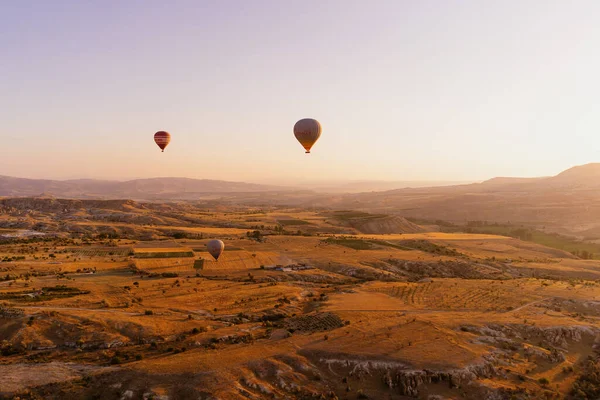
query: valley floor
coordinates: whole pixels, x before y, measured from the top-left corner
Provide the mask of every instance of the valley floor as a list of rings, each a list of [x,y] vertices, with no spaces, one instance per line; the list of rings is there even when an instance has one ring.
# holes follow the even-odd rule
[[[78,237],[63,230],[40,237],[10,237],[0,247],[0,341],[0,398],[41,399],[189,399],[336,398],[343,399],[494,399],[593,398],[597,363],[596,343],[600,330],[600,261],[580,259],[569,253],[503,236],[458,233],[416,232],[397,234],[363,234],[320,214],[297,210],[254,212],[229,210],[226,215],[202,216],[204,225],[173,223],[188,234],[153,237],[143,240],[134,233],[117,237],[95,235]],[[205,250],[206,241],[217,236],[227,243],[224,255],[216,263]],[[234,227],[218,227],[226,219],[240,222]],[[284,221],[285,229],[273,229],[277,221]],[[188,209],[185,218],[200,218]],[[134,222],[119,222],[134,228]]]

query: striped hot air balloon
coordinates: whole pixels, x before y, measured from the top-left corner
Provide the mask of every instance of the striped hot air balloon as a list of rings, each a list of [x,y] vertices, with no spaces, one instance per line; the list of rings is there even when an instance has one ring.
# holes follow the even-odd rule
[[[168,132],[164,131],[159,131],[154,134],[154,140],[155,142],[164,153],[164,150],[170,142],[171,138],[171,136]]]
[[[321,134],[322,130],[321,124],[315,119],[306,118],[298,121],[294,126],[294,134],[296,138],[305,149],[306,153],[310,153],[311,148],[319,138]]]
[[[219,256],[221,255],[224,250],[225,245],[222,241],[217,239],[212,239],[214,240],[210,240],[207,244],[207,249],[210,254],[218,261]]]

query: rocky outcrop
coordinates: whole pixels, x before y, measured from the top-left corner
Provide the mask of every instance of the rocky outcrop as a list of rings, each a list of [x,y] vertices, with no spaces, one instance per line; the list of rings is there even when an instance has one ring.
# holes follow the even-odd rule
[[[562,326],[542,328],[532,326],[528,326],[524,328],[524,333],[527,337],[538,336],[542,337],[549,344],[563,348],[567,348],[569,342],[580,342],[584,336],[589,335],[587,336],[595,337],[600,334],[600,330],[596,328],[588,326]]]
[[[419,397],[422,386],[437,383],[447,383],[451,388],[461,387],[481,378],[488,378],[501,374],[495,367],[497,360],[491,355],[485,357],[480,363],[471,365],[461,369],[438,370],[422,369],[412,369],[406,363],[390,360],[348,359],[340,357],[320,357],[319,362],[325,365],[333,373],[332,367],[337,367],[336,371],[339,372],[339,367],[348,372],[348,376],[361,380],[374,377],[381,380],[386,386],[404,396]]]
[[[557,347],[566,351],[570,343],[576,343],[580,342],[586,337],[594,341],[600,334],[600,329],[595,327],[582,325],[566,326],[541,327],[522,324],[501,325],[495,324],[489,325],[480,327],[476,326],[461,326],[460,329],[467,332],[475,333],[480,335],[475,341],[481,343],[486,343],[490,344],[506,342],[527,341],[532,341],[541,342],[550,347]]]
[[[553,349],[549,350],[537,348],[532,346],[524,346],[524,355],[529,359],[543,360],[552,363],[557,363],[565,361],[566,359],[565,355],[557,349]]]
[[[417,397],[421,386],[434,383],[447,383],[451,388],[463,386],[479,378],[489,378],[499,374],[492,362],[487,361],[477,365],[472,365],[462,369],[456,369],[445,371],[419,370],[387,370],[382,378],[385,385],[392,389],[396,389],[401,394],[407,396]]]

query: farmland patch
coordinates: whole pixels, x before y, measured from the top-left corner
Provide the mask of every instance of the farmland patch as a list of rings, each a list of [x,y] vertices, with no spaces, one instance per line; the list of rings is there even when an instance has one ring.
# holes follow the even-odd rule
[[[194,251],[181,251],[175,252],[177,251],[164,252],[160,251],[150,252],[139,252],[135,251],[135,257],[139,259],[152,258],[175,258],[194,257]]]
[[[66,250],[72,253],[79,256],[96,257],[119,256],[128,256],[133,255],[133,248],[91,248],[81,247],[79,248],[71,248]]]
[[[285,329],[292,330],[298,332],[310,332],[323,331],[335,329],[342,327],[344,324],[340,317],[333,313],[325,312],[327,313],[319,313],[311,315],[305,315],[296,317],[288,318],[285,323]]]

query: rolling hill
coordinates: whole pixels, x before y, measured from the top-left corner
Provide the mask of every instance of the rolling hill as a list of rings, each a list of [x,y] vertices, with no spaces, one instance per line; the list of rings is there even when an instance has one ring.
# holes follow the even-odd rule
[[[584,237],[600,237],[600,162],[571,168],[552,177],[530,178],[497,177],[480,183],[449,186],[407,188],[376,192],[350,193],[321,193],[310,190],[300,190],[287,187],[212,180],[181,178],[156,178],[125,181],[73,180],[66,181],[36,180],[6,177],[0,177],[0,196],[20,197],[27,196],[40,196],[79,199],[98,199],[169,200],[217,200],[225,204],[266,205],[280,205],[337,210],[353,210],[433,221],[440,220],[463,224],[469,221],[483,221],[524,225]]]
[[[30,179],[0,176],[0,196],[14,197],[19,196],[37,196],[41,194],[64,198],[73,198],[84,199],[88,198],[103,199],[165,200],[193,200],[202,195],[216,193],[257,192],[287,190],[283,187],[237,182],[202,179],[178,178],[160,178],[140,179],[125,181],[110,181],[86,179],[58,181],[54,180]]]
[[[351,194],[340,196],[330,196],[311,200],[313,205],[343,209],[352,209],[378,213],[393,214],[421,219],[450,221],[456,223],[471,221],[507,222],[548,228],[565,233],[585,232],[589,235],[600,234],[600,162],[572,168],[552,177],[538,178],[495,178],[478,184],[423,188],[409,188],[382,192]]]

